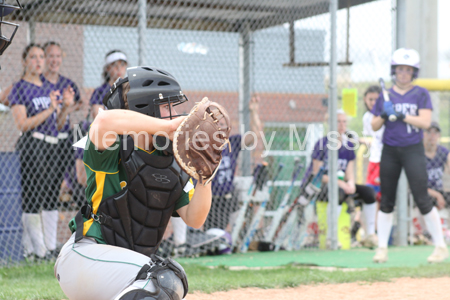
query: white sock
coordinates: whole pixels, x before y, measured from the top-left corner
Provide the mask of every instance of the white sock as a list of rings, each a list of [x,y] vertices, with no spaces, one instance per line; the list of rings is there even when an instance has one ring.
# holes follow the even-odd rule
[[[171,219],[173,230],[174,242],[175,246],[179,246],[186,243],[187,226],[183,219],[179,217],[172,217]]]
[[[363,212],[365,217],[366,225],[367,235],[371,235],[375,233],[376,212],[377,210],[377,202],[370,204],[364,204],[363,207]]]
[[[59,214],[58,210],[54,210],[50,211],[43,210],[42,213],[42,218],[44,238],[45,244],[48,250],[56,250],[57,244],[57,229]]]
[[[33,253],[40,257],[44,257],[47,251],[47,249],[45,245],[40,214],[36,214],[24,213],[22,217],[24,227],[24,231],[26,231],[28,235],[29,242],[32,242],[27,246],[31,245],[32,247],[29,253]]]
[[[331,229],[333,226],[337,226],[337,224],[332,224],[331,221],[331,216],[330,218],[331,210],[331,206],[328,202],[327,209],[327,238],[330,239],[331,239]],[[342,205],[338,205],[337,208],[337,217],[339,220],[340,213],[341,215]]]
[[[434,245],[437,246],[442,247],[446,247],[446,245],[443,236],[441,220],[438,212],[435,206],[428,214],[424,215],[423,215],[425,223],[429,233],[431,234],[433,241]]]
[[[387,248],[389,239],[391,232],[393,220],[393,213],[385,213],[379,210],[377,219],[378,239],[378,244],[379,248]]]
[[[30,234],[28,229],[27,222],[28,224],[27,216],[31,214],[29,214],[23,213],[22,216],[23,231],[22,240],[22,244],[24,248],[24,251],[26,256],[30,255],[34,253],[34,248],[32,243]]]

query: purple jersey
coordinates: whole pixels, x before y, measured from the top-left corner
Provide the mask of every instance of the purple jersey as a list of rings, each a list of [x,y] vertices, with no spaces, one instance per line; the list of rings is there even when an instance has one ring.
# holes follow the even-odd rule
[[[74,101],[77,102],[80,100],[81,96],[80,97],[80,92],[77,86],[73,81],[68,78],[61,75],[60,74],[56,84],[54,84],[49,81],[42,75],[40,77],[43,82],[45,81],[50,87],[51,90],[59,90],[60,93],[63,94],[63,90],[69,86],[70,85],[73,89],[75,94],[74,95]],[[68,133],[70,130],[70,121],[69,114],[63,127],[60,131],[61,132]],[[60,104],[60,107],[62,107],[62,104]]]
[[[401,95],[394,91],[393,88],[389,89],[390,100],[392,101],[395,111],[403,113],[405,115],[410,115],[417,116],[419,109],[432,109],[432,105],[430,96],[427,90],[419,86],[415,86],[409,91],[405,95]],[[393,122],[387,121],[384,123],[385,127],[383,138],[383,144],[396,147],[404,147],[417,144],[421,142],[423,138],[423,130],[399,120]],[[382,92],[371,112],[376,116],[379,116],[383,111],[384,98]]]
[[[26,109],[26,113],[28,118],[38,114],[46,110],[50,107],[51,101],[49,96],[51,88],[45,81],[41,87],[40,87],[21,79],[20,81],[14,84],[11,92],[8,97],[11,107],[15,105],[23,105]],[[32,130],[28,131],[36,131],[43,134],[56,137],[58,135],[57,124],[57,113],[56,109],[45,121],[37,126]]]
[[[95,89],[90,99],[90,105],[103,105],[103,99],[106,94],[110,91],[111,87],[107,82],[105,82],[99,87]]]
[[[438,145],[437,150],[435,156],[431,159],[426,157],[427,164],[426,165],[428,177],[428,188],[433,189],[439,191],[443,191],[443,185],[442,178],[447,161],[448,155],[450,152],[445,146]]]
[[[355,155],[354,150],[355,145],[346,139],[343,139],[342,144],[338,151],[338,170],[346,171],[349,162],[355,159]],[[328,168],[328,149],[327,145],[328,141],[327,135],[317,141],[314,147],[311,158],[316,160],[323,161],[324,170],[325,170],[324,174],[327,174]],[[310,174],[305,174],[305,177]]]
[[[241,135],[231,135],[229,139],[231,146],[231,152],[228,147],[224,147],[226,148],[222,151],[222,161],[217,172],[217,173],[212,182],[212,194],[215,196],[219,196],[224,195],[233,191],[234,187],[233,183],[234,177],[235,172],[237,164],[237,159],[239,152],[241,148]]]

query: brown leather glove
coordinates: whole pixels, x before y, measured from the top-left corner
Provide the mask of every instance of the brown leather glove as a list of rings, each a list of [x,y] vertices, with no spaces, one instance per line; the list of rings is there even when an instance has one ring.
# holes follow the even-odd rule
[[[229,136],[231,129],[231,125],[229,116],[225,109],[219,104],[209,101],[206,97],[200,102],[195,105],[185,120],[180,125],[175,133],[173,144],[174,155],[181,168],[189,175],[204,185],[208,184],[213,178],[217,171],[222,159],[222,151],[229,142]]]

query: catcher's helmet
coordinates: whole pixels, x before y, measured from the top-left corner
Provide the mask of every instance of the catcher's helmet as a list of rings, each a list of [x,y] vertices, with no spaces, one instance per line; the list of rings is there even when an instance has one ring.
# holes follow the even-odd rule
[[[127,76],[123,79],[119,78],[114,84],[110,91],[103,99],[103,104],[109,109],[125,109],[125,104],[122,95],[122,84],[129,81],[130,89],[127,94],[128,109],[138,112],[157,118],[161,118],[159,106],[166,104],[173,106],[181,104],[188,100],[181,90],[180,86],[176,79],[168,72],[154,67],[131,67],[127,69]],[[167,118],[172,118],[180,115],[172,115],[172,110]]]
[[[400,65],[404,65],[409,66],[414,68],[413,79],[417,78],[420,67],[420,58],[419,54],[416,50],[412,49],[403,48],[399,48],[393,53],[391,61],[391,75],[394,76],[395,74],[395,70],[396,66]]]

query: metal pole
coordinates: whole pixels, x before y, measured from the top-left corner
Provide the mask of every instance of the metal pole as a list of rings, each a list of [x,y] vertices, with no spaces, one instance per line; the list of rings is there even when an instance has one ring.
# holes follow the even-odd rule
[[[147,64],[146,63],[146,57],[145,48],[146,50],[145,42],[145,38],[147,23],[147,19],[146,15],[147,9],[147,0],[139,0],[138,22],[138,65],[142,66]]]
[[[408,189],[407,180],[404,169],[402,170],[401,175],[399,179],[396,196],[397,224],[396,229],[397,231],[395,240],[396,246],[407,246],[408,230],[408,195],[407,197]],[[396,48],[406,47],[406,0],[397,0],[396,21]]]
[[[349,34],[350,28],[350,0],[348,0],[347,3],[347,26],[346,31],[347,29],[346,36],[346,58],[345,62],[348,63],[349,63],[349,44],[350,32]]]
[[[35,31],[36,23],[33,18],[30,18],[30,19],[28,22],[27,40],[27,44],[34,43],[36,38]]]
[[[407,246],[408,228],[408,194],[407,196],[408,191],[407,180],[406,175],[404,170],[402,170],[399,180],[396,197],[397,197],[397,232],[395,241],[397,246]]]
[[[330,72],[329,95],[328,113],[329,117],[329,133],[333,132],[337,132],[337,13],[338,5],[337,0],[330,0],[330,18],[331,28],[330,57]],[[331,230],[331,249],[336,250],[338,245],[337,234],[338,215],[337,217],[338,199],[337,172],[337,150],[328,149],[328,174],[329,179],[328,184],[330,212],[330,222],[327,223],[333,225],[327,230]]]
[[[249,105],[251,94],[251,75],[252,33],[248,24],[244,24],[239,36],[239,114],[240,132],[243,137],[246,132],[250,130],[250,116]],[[241,171],[243,176],[247,176],[251,175],[251,160],[250,151],[242,151],[241,158]]]
[[[289,38],[290,44],[289,42],[290,57],[290,61],[289,61],[293,66],[295,63],[295,26],[294,21],[291,21],[289,24]]]
[[[396,47],[394,48],[399,48],[406,47],[406,0],[397,0],[396,15]]]

